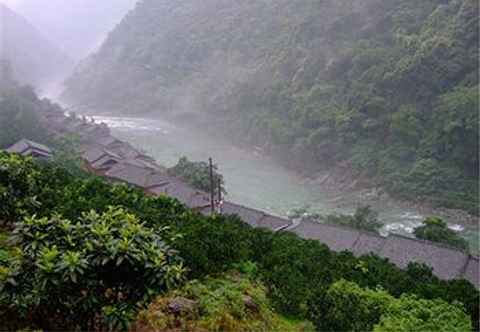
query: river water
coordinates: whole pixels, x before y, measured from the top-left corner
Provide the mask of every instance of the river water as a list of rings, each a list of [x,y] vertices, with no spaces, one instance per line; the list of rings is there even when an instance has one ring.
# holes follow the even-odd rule
[[[339,213],[352,214],[358,204],[358,197],[353,193],[351,197],[343,198],[341,206],[328,192],[322,190],[322,186],[308,181],[292,171],[279,165],[259,151],[237,147],[228,142],[213,138],[201,131],[183,127],[163,120],[138,118],[99,116],[95,116],[96,121],[105,122],[112,130],[112,134],[122,140],[127,141],[155,158],[159,164],[168,167],[174,166],[180,157],[185,156],[194,161],[207,161],[211,156],[226,180],[227,200],[280,216],[286,216],[294,209],[308,206],[310,211],[322,214]],[[372,207],[379,213],[379,218],[385,225],[382,230],[383,235],[392,232],[409,236],[425,217],[414,209],[407,209],[392,201],[372,203]],[[449,227],[457,231],[468,240],[474,252],[478,252],[478,227],[470,224],[450,223]]]

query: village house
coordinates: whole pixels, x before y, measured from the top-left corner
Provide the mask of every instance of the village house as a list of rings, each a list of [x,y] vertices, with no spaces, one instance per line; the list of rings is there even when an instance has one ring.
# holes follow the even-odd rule
[[[10,153],[15,153],[19,154],[23,156],[31,156],[35,158],[44,159],[50,159],[53,155],[53,151],[46,146],[26,139],[22,139],[10,147],[5,150]]]
[[[169,184],[170,178],[155,172],[153,170],[126,162],[122,162],[115,165],[105,172],[105,177],[115,181],[120,181],[137,187],[149,193],[154,190],[161,188]]]

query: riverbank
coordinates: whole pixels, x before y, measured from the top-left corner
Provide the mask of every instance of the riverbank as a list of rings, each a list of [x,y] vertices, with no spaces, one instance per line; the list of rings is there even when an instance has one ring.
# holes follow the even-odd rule
[[[326,196],[318,192],[318,188],[297,182],[299,177],[279,166],[267,157],[244,151],[227,144],[212,140],[204,133],[196,133],[159,120],[132,118],[96,118],[96,125],[83,118],[65,121],[64,116],[54,115],[45,122],[58,134],[72,133],[78,135],[95,147],[92,151],[85,151],[84,157],[86,162],[92,155],[105,154],[107,157],[89,164],[91,169],[108,167],[99,174],[115,182],[124,182],[141,188],[150,194],[164,194],[179,199],[179,201],[203,214],[210,214],[210,209],[206,195],[180,183],[177,179],[168,178],[163,169],[151,164],[151,160],[156,160],[165,166],[164,157],[168,156],[170,162],[176,162],[179,153],[190,157],[194,160],[204,160],[205,154],[217,156],[216,160],[221,160],[221,171],[228,175],[233,171],[240,176],[233,181],[232,191],[237,191],[236,195],[226,197],[221,212],[228,215],[237,215],[246,223],[255,228],[267,228],[274,232],[285,231],[292,232],[305,239],[317,240],[337,252],[348,251],[356,255],[374,254],[387,259],[401,268],[406,268],[409,262],[423,263],[431,267],[436,275],[443,279],[464,278],[470,281],[478,287],[478,257],[466,252],[445,245],[404,236],[395,232],[380,235],[340,226],[305,220],[298,223],[277,216],[285,213],[269,213],[271,203],[292,208],[292,202],[301,194],[303,199],[297,203],[308,201],[315,203],[321,203],[317,207],[326,212],[329,207]],[[388,208],[391,221],[396,213],[406,213],[402,210]],[[248,200],[241,201],[242,196],[238,194],[238,188],[246,190]],[[199,152],[198,158],[186,152]],[[140,147],[143,151],[135,150],[134,146]],[[154,153],[149,153],[150,147]],[[259,204],[262,208],[256,208]]]
[[[225,140],[243,150],[250,151],[260,157],[272,159],[280,165],[296,173],[305,184],[317,186],[319,191],[326,193],[329,201],[333,202],[338,209],[350,208],[365,205],[370,205],[374,207],[394,206],[409,210],[414,210],[424,217],[436,216],[446,220],[453,224],[465,225],[480,226],[480,216],[472,214],[465,210],[455,209],[439,206],[424,199],[408,199],[396,197],[387,191],[382,185],[382,179],[369,176],[368,169],[362,172],[355,169],[346,162],[340,162],[333,165],[319,165],[310,160],[301,161],[294,159],[280,147],[269,144],[259,145],[251,144],[246,140],[232,134],[232,132],[224,129],[226,125],[212,119],[207,120],[197,116],[168,116],[167,120],[192,129],[206,131],[209,136],[219,140]]]

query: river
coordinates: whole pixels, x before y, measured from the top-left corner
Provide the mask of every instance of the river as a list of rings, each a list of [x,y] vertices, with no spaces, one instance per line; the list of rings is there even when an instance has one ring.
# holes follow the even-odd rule
[[[293,171],[281,166],[260,151],[237,147],[228,142],[213,138],[199,130],[193,130],[163,120],[139,118],[95,116],[96,121],[105,122],[112,130],[112,134],[118,138],[127,141],[146,152],[157,160],[159,164],[168,167],[174,166],[180,157],[185,156],[194,161],[207,161],[211,156],[226,180],[227,200],[280,216],[286,216],[294,209],[308,206],[310,211],[322,214],[339,213],[352,214],[359,202],[355,192],[343,199],[341,205],[319,186],[301,177]],[[373,203],[372,207],[379,213],[379,218],[385,225],[380,232],[384,234],[395,232],[403,235],[412,236],[413,229],[421,223],[425,216],[415,209],[407,208],[390,200]],[[449,223],[449,227],[458,232],[468,240],[474,252],[478,252],[478,226],[460,223]]]

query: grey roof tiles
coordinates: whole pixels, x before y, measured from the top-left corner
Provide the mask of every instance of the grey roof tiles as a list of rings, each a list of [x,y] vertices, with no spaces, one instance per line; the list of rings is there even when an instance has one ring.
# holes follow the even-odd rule
[[[23,139],[6,149],[7,152],[12,153],[16,153],[20,154],[24,156],[29,156],[31,155],[39,157],[50,158],[52,155],[52,150],[46,146],[26,139]]]
[[[182,182],[177,179],[174,179],[166,185],[156,190],[160,194],[164,194],[177,199],[183,203],[187,206],[194,209],[198,208],[202,208],[211,205],[208,197],[206,194],[192,188],[188,185]]]
[[[109,178],[118,180],[134,185],[141,188],[145,188],[146,183],[149,176],[150,176],[151,170],[133,165],[129,164],[121,163],[115,165],[108,170],[104,175]]]
[[[258,226],[258,227],[267,228],[272,230],[275,231],[281,230],[291,225],[292,223],[290,220],[281,218],[274,216],[269,215],[265,215],[263,219],[262,218]]]
[[[402,268],[407,267],[410,262],[424,263],[431,267],[436,275],[443,279],[452,279],[457,277],[467,261],[467,255],[463,252],[438,245],[429,242],[412,239],[396,235],[390,235],[387,239],[380,253],[381,256],[387,258],[396,265]]]
[[[480,276],[479,257],[470,256],[467,263],[464,273],[464,278],[469,281],[478,288],[480,288]]]
[[[327,245],[331,249],[335,251],[351,250],[353,247],[359,235],[359,232],[353,229],[341,228],[331,225],[318,223],[313,221],[308,221],[298,224],[300,225],[291,231],[303,238],[317,240]]]
[[[358,238],[356,241],[352,250],[355,255],[359,256],[371,254],[379,254],[385,244],[386,239],[374,234],[360,233]]]
[[[237,215],[245,222],[254,227],[257,227],[262,218],[264,218],[265,215],[266,214],[260,211],[248,208],[229,202],[225,202],[223,206],[223,213],[227,215]]]

